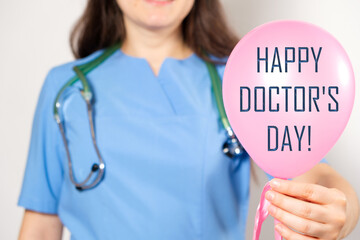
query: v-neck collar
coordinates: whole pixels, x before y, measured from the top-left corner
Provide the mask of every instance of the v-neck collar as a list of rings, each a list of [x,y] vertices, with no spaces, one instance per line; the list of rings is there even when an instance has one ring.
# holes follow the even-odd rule
[[[118,51],[120,55],[132,60],[140,62],[143,62],[151,72],[154,78],[159,78],[164,70],[164,69],[168,62],[183,63],[190,62],[197,57],[196,53],[193,52],[192,54],[185,58],[181,59],[176,58],[172,57],[166,57],[162,63],[161,63],[159,71],[157,75],[155,74],[148,61],[146,58],[133,56],[127,54],[123,52],[121,48],[120,48],[116,51]]]

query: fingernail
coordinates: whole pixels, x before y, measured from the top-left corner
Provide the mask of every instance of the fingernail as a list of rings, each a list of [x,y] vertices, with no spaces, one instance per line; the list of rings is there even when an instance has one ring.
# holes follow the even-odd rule
[[[282,233],[283,231],[283,226],[282,228],[281,224],[277,224],[276,226],[275,224],[275,229],[278,233]]]
[[[270,186],[275,189],[280,187],[280,182],[277,180],[273,180],[270,182]]]
[[[272,201],[274,198],[274,193],[272,191],[268,191],[265,196],[267,200]]]

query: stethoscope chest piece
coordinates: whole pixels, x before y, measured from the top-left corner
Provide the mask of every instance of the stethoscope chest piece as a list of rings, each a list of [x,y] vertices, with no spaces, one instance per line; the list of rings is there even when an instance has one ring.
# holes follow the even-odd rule
[[[232,159],[237,158],[235,157],[240,157],[246,153],[245,149],[243,147],[236,137],[234,138],[229,138],[224,142],[223,147],[223,151],[225,155]]]
[[[227,156],[232,160],[232,168],[235,172],[240,166],[241,160],[248,156],[248,154],[240,142],[234,134],[231,128],[229,127],[226,132],[227,132],[227,138],[223,145],[223,153]]]

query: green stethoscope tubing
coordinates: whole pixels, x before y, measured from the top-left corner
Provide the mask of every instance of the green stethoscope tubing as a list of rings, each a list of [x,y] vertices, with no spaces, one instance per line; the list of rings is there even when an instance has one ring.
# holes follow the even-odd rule
[[[121,47],[121,43],[118,43],[108,48],[97,58],[87,63],[77,66],[73,68],[76,73],[76,75],[72,78],[65,84],[63,86],[58,93],[55,100],[55,103],[59,103],[59,99],[61,95],[67,87],[71,86],[79,80],[80,80],[83,86],[83,95],[85,99],[91,100],[92,96],[88,82],[85,77],[86,74],[90,72],[98,66],[114,53],[114,52]],[[222,92],[221,81],[216,69],[214,65],[209,62],[205,62],[211,79],[212,85],[212,89],[214,93],[218,111],[219,111],[221,121],[225,129],[231,128],[230,126],[225,110],[222,98]],[[54,114],[55,118],[58,118],[58,109],[60,109],[56,106],[60,104],[54,104]]]
[[[98,148],[96,142],[93,120],[91,100],[93,96],[88,82],[86,78],[86,75],[102,63],[116,51],[121,47],[121,43],[119,42],[105,49],[103,53],[92,61],[72,67],[76,74],[76,75],[63,85],[56,96],[53,109],[54,117],[59,127],[65,147],[68,161],[70,180],[78,190],[82,190],[89,189],[97,185],[101,180],[104,174],[105,165]],[[72,168],[72,163],[68,146],[64,131],[64,127],[59,115],[59,109],[61,105],[59,100],[63,92],[69,87],[76,83],[77,81],[81,82],[83,87],[80,91],[87,105],[87,109],[90,126],[92,141],[97,155],[99,159],[99,164],[93,164],[89,175],[80,183],[75,180]],[[220,116],[221,122],[227,133],[228,138],[223,147],[224,153],[231,158],[242,153],[242,147],[235,136],[230,126],[223,103],[222,92],[221,79],[213,63],[207,61],[205,62],[209,73],[212,85],[212,90],[214,94],[218,111]],[[98,172],[98,174],[91,184],[87,184],[94,172]]]
[[[223,105],[222,90],[221,81],[219,76],[215,67],[212,63],[205,61],[207,62],[205,62],[209,72],[212,84],[212,89],[214,93],[218,111],[219,112],[221,121],[223,125],[224,129],[229,129],[230,125],[227,117],[225,112],[224,103]]]
[[[59,105],[59,100],[61,95],[65,90],[67,87],[71,86],[79,80],[80,80],[83,86],[83,96],[85,99],[90,101],[92,97],[92,95],[88,82],[85,77],[85,75],[89,73],[103,62],[114,53],[117,49],[121,47],[121,43],[118,43],[106,49],[105,50],[100,56],[89,62],[73,67],[73,68],[76,73],[76,75],[70,79],[67,83],[65,83],[58,93],[55,100],[54,109],[53,109],[56,120],[58,120],[59,116],[59,111],[58,113]]]

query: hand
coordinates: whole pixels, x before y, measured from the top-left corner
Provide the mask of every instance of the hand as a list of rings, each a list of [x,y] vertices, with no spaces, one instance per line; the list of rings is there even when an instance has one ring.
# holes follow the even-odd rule
[[[294,182],[288,180],[274,179],[269,183],[272,189],[267,192],[265,197],[270,203],[268,210],[269,214],[281,222],[275,226],[276,231],[283,237],[288,240],[306,240],[315,239],[338,240],[342,235],[342,230],[346,221],[346,214],[347,200],[344,193],[334,188],[330,189],[319,185],[314,184]]]

